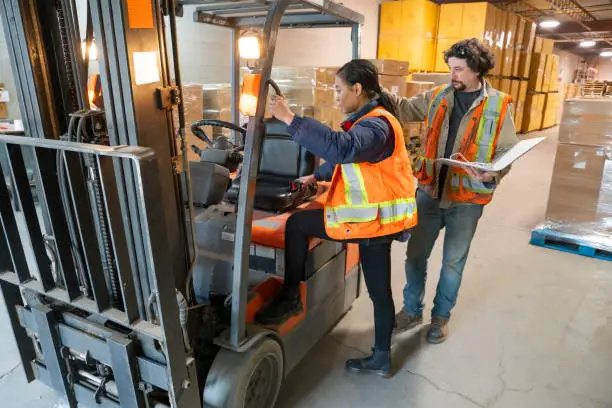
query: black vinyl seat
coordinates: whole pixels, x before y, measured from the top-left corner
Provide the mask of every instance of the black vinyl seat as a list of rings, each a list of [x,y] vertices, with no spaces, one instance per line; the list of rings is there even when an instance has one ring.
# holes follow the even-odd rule
[[[260,168],[257,180],[254,203],[254,207],[259,210],[283,212],[297,207],[316,194],[316,188],[304,190],[296,186],[294,181],[300,177],[312,174],[316,167],[315,156],[293,141],[291,137],[287,132],[287,125],[275,119],[269,119],[264,122],[266,131],[261,152]],[[226,200],[232,203],[237,203],[240,186],[240,174],[233,181],[231,186],[226,194]]]

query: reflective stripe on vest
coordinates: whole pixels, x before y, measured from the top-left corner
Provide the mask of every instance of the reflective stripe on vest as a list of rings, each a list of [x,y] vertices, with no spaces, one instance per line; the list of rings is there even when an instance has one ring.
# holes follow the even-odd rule
[[[451,87],[443,85],[436,88],[433,93],[432,100],[429,107],[427,119],[426,126],[430,126],[434,119],[436,112],[443,100],[446,95],[446,91]]]
[[[350,205],[359,205],[368,203],[368,199],[364,181],[359,165],[355,163],[345,164],[341,165],[345,188],[346,202]]]
[[[486,194],[490,194],[494,192],[494,188],[487,188],[484,183],[475,180],[466,176],[462,176],[458,174],[453,174],[451,180],[451,188],[459,191],[460,185],[459,179],[461,180],[461,184],[465,190],[475,193]]]
[[[483,110],[479,125],[476,139],[476,143],[478,147],[478,151],[477,151],[473,161],[478,162],[491,162],[493,154],[493,146],[499,122],[501,109],[503,100],[502,96],[498,94],[487,97],[484,103]]]
[[[387,202],[371,204],[351,205],[336,206],[327,208],[326,214],[328,226],[334,227],[344,223],[367,222],[376,220],[380,213],[380,223],[384,225],[403,220],[412,216],[416,210],[416,203],[413,197],[408,199],[399,199]]]

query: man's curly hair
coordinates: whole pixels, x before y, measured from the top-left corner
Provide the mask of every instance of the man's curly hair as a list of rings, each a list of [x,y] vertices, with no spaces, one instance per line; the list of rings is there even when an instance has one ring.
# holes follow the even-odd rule
[[[453,57],[461,59],[465,59],[468,66],[471,70],[479,74],[480,78],[484,77],[495,65],[495,59],[493,54],[482,42],[475,38],[467,39],[454,44],[449,49],[444,52],[444,61],[448,63],[449,58]]]

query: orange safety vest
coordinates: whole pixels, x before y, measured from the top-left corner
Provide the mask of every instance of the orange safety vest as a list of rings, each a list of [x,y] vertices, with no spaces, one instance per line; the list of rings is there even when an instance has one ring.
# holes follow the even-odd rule
[[[336,165],[325,205],[325,224],[327,234],[332,238],[338,240],[379,237],[398,233],[414,226],[417,222],[415,195],[415,187],[409,158],[403,139],[403,133],[399,121],[390,113],[381,107],[377,107],[356,121],[351,127],[366,117],[384,117],[390,124],[393,131],[395,147],[391,156],[377,163],[364,162]]]
[[[498,91],[498,94],[486,96],[473,112],[463,135],[459,152],[467,161],[490,163],[494,156],[499,136],[511,98],[510,96]],[[434,177],[434,163],[437,156],[439,137],[448,108],[446,97],[453,87],[444,85],[434,89],[433,96],[425,119],[426,135],[425,147],[415,165],[417,178],[421,184],[432,184]],[[451,181],[450,189],[448,194],[451,201],[481,204],[486,204],[491,201],[495,187],[483,183],[473,179],[461,168],[452,166],[449,170]]]

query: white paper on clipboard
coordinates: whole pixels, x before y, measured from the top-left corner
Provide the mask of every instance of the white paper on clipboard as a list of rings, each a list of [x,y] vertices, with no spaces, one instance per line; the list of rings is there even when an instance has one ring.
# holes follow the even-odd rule
[[[470,167],[481,171],[496,172],[503,170],[547,138],[545,137],[540,137],[523,140],[518,143],[501,156],[497,158],[491,163],[468,162],[459,160],[457,160],[455,155],[451,155],[449,159],[444,158],[436,159],[436,162],[444,163],[450,166],[459,167]]]

